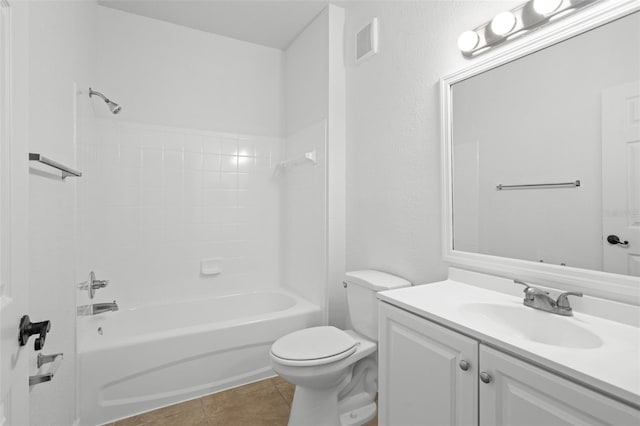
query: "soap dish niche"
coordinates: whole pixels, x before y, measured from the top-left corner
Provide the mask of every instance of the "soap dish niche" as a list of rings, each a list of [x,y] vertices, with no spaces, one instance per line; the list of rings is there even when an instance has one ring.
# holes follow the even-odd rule
[[[210,276],[219,275],[222,271],[222,258],[214,258],[202,259],[201,262],[200,269],[201,275],[206,276]]]

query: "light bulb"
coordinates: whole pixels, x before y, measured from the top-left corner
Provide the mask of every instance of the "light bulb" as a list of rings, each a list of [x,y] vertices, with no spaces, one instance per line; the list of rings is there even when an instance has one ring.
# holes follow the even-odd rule
[[[538,15],[547,16],[556,11],[561,5],[563,0],[533,0],[533,8]]]
[[[515,15],[511,12],[501,12],[492,19],[490,26],[491,30],[495,35],[502,36],[508,34],[514,28],[516,23],[516,19]]]
[[[458,46],[461,51],[466,53],[470,52],[478,45],[479,39],[478,34],[474,31],[469,30],[462,33],[458,40]]]

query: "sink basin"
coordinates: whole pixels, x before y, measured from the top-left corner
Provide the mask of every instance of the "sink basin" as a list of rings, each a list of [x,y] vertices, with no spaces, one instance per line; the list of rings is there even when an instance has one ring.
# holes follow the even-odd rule
[[[599,336],[584,327],[573,317],[565,317],[520,305],[514,305],[483,303],[466,303],[460,306],[461,313],[473,320],[480,320],[489,321],[492,326],[517,335],[525,339],[542,344],[568,348],[587,349],[598,348],[604,343]]]

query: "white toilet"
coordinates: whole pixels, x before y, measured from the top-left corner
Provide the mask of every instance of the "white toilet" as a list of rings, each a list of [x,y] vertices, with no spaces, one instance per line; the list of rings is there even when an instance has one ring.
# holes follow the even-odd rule
[[[331,326],[314,327],[293,332],[278,339],[271,347],[271,358],[273,370],[286,380],[296,385],[288,426],[335,426],[362,425],[374,417],[377,410],[375,399],[377,391],[377,345],[378,311],[376,293],[380,291],[410,286],[410,282],[394,275],[372,270],[347,272],[345,282],[349,312],[353,329],[343,331]]]

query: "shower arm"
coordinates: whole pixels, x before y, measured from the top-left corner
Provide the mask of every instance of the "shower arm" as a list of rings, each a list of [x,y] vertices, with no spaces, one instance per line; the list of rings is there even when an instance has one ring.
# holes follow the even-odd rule
[[[100,92],[96,91],[91,88],[89,88],[89,95],[90,99],[93,95],[95,95],[101,98],[107,103],[111,102],[110,101],[107,97]]]
[[[123,109],[120,105],[115,102],[114,102],[101,93],[92,89],[93,88],[89,87],[89,98],[93,97],[94,94],[102,99],[103,99],[112,113],[113,114],[118,114]]]

